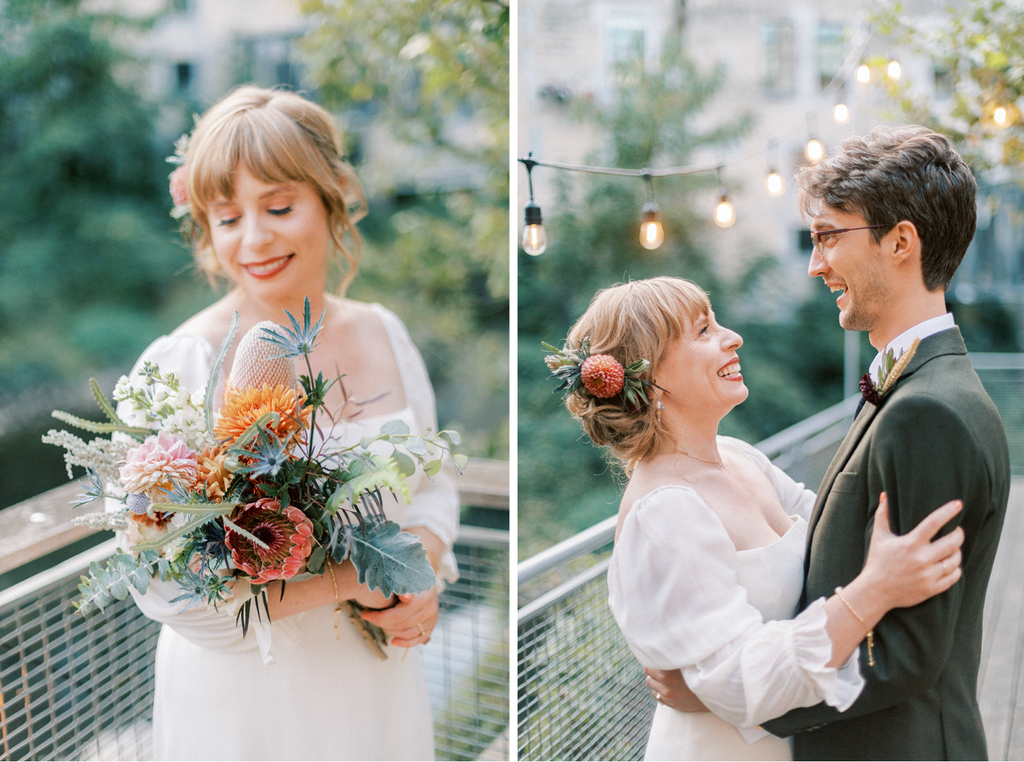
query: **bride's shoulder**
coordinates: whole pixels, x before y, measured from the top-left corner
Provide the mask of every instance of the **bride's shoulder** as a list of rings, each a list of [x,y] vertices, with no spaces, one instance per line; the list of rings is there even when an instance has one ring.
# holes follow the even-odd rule
[[[233,318],[234,310],[222,299],[197,313],[173,330],[168,338],[182,340],[193,340],[198,339],[213,347],[218,347],[228,332]]]

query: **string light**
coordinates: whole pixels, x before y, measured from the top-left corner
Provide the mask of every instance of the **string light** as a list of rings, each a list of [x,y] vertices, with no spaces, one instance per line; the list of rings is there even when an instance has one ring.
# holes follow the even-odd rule
[[[1006,125],[1007,121],[1007,110],[1003,107],[997,107],[993,112],[993,121],[1001,127]]]
[[[899,79],[902,73],[901,67],[898,61],[893,60],[888,63],[886,71],[889,77],[893,79]]]
[[[766,185],[769,195],[773,197],[778,197],[782,195],[785,189],[785,184],[781,175],[773,168],[771,168],[766,180]]]
[[[834,109],[834,118],[837,123],[846,123],[849,119],[850,114],[849,109],[844,103],[838,103]]]
[[[653,182],[649,169],[644,169],[642,173],[647,193],[647,200],[642,209],[639,241],[642,247],[647,250],[656,250],[664,243],[664,231],[661,219],[660,209],[654,198]]]
[[[532,151],[528,159],[520,160],[526,167],[528,176],[529,192],[529,201],[525,207],[525,225],[522,240],[522,246],[525,252],[532,256],[538,256],[546,250],[548,241],[546,232],[543,225],[541,210],[538,204],[534,201],[532,183],[532,169],[538,163],[532,159]]]
[[[863,84],[869,83],[871,79],[871,70],[869,66],[865,64],[858,67],[856,75],[857,81]]]
[[[805,155],[810,162],[816,163],[824,157],[825,153],[822,143],[816,139],[812,138],[805,144]]]
[[[715,209],[714,220],[715,224],[721,228],[727,228],[732,226],[736,222],[736,217],[734,208],[728,199],[727,194],[723,192]]]

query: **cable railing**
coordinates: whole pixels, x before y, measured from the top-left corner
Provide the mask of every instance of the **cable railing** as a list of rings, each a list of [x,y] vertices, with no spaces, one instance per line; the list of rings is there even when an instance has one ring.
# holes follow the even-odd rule
[[[78,577],[94,562],[102,562],[114,552],[114,540],[108,540],[0,591],[0,760],[152,760],[153,657],[160,625],[144,617],[130,598],[83,617],[75,614],[71,602],[78,597]],[[434,714],[436,756],[441,760],[508,759],[509,687],[508,620],[509,572],[509,531],[475,526],[463,526],[455,550],[462,576],[441,595],[441,615],[429,644],[419,647]],[[0,512],[0,572],[40,559],[80,537],[81,531],[69,526],[68,487]],[[508,510],[508,463],[474,460],[458,481],[463,505]]]
[[[518,756],[519,760],[641,759],[656,703],[645,684],[641,665],[633,657],[607,607],[606,575],[616,522],[614,516],[518,564],[517,664],[518,686]],[[1024,554],[1014,553],[1015,544],[1024,538],[1024,354],[971,354],[970,359],[1002,417],[1010,449],[1013,485],[1003,536],[989,588],[985,614],[982,670],[979,676],[979,694],[991,759],[1017,759],[1024,755],[1024,594]],[[758,448],[795,479],[816,490],[853,419],[859,397],[849,398],[757,444]]]

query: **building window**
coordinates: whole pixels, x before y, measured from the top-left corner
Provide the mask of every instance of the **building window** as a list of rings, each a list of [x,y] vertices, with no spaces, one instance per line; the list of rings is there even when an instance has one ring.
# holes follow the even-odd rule
[[[843,23],[822,23],[818,25],[817,46],[817,52],[819,79],[821,88],[828,86],[841,69],[846,57],[846,38]]]
[[[627,72],[637,66],[644,67],[647,40],[642,20],[617,16],[605,21],[604,30],[606,85],[611,89],[622,85]]]
[[[179,62],[174,66],[175,76],[175,90],[180,93],[188,91],[191,87],[193,81],[194,73],[192,64],[187,62]]]
[[[795,53],[793,24],[787,19],[767,21],[762,28],[762,38],[765,54],[765,88],[770,93],[778,95],[793,94],[795,83]]]

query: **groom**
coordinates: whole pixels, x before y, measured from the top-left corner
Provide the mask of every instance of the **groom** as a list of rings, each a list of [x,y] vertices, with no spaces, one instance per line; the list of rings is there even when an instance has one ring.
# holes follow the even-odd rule
[[[820,486],[809,529],[802,606],[850,582],[863,567],[880,492],[888,493],[892,531],[904,535],[933,509],[952,499],[962,499],[964,509],[942,532],[963,525],[962,579],[946,592],[914,607],[893,610],[874,628],[872,654],[862,642],[859,667],[867,684],[856,702],[843,714],[825,704],[794,710],[762,725],[777,736],[793,736],[795,759],[987,759],[986,742],[976,695],[981,648],[984,599],[1008,499],[1009,463],[1006,440],[997,411],[969,363],[961,335],[945,305],[945,291],[974,234],[976,184],[967,166],[944,137],[919,126],[848,139],[837,154],[799,172],[802,213],[810,220],[814,245],[808,272],[837,292],[840,324],[847,330],[866,331],[879,354],[869,369],[872,382],[861,382],[866,398]],[[890,349],[894,365],[903,354],[912,354],[896,381],[880,382]]]

